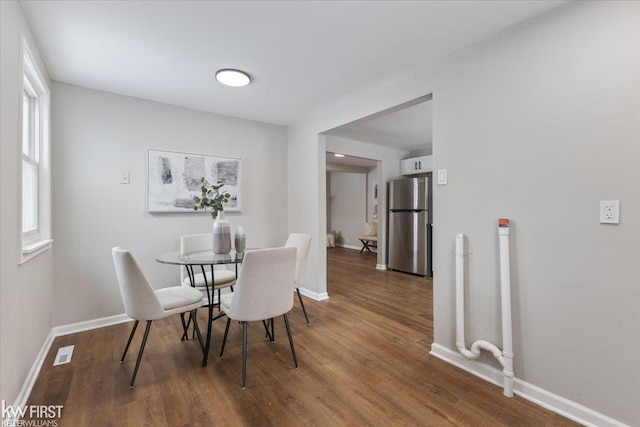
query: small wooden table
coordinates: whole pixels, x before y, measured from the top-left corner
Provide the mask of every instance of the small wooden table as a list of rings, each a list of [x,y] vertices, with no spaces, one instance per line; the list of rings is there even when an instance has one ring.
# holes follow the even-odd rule
[[[361,253],[366,250],[368,252],[372,252],[370,248],[377,248],[377,243],[378,239],[377,236],[374,236],[367,235],[359,237],[359,239],[362,243],[363,247],[361,248],[360,253]]]

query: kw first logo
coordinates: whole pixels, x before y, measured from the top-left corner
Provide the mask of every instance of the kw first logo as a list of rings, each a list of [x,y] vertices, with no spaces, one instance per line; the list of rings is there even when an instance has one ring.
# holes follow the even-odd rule
[[[2,427],[9,427],[27,426],[34,427],[54,427],[58,425],[57,420],[61,417],[63,405],[19,405],[17,406],[7,405],[5,400],[2,400]],[[29,416],[30,420],[23,420],[24,416]]]

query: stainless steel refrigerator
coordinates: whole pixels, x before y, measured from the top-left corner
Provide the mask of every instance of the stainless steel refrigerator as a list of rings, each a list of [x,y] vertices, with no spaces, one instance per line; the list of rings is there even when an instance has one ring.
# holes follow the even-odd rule
[[[388,218],[389,230],[389,269],[425,276],[432,276],[432,228],[431,173],[421,177],[402,179],[390,181],[388,185],[389,203],[389,214]]]

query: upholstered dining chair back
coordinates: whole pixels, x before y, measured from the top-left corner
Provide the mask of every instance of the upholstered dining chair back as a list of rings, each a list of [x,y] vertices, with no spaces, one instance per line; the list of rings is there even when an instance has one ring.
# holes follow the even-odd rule
[[[231,302],[227,314],[232,320],[248,322],[274,318],[289,312],[293,306],[293,292],[295,277],[296,249],[292,247],[286,248],[274,248],[250,251],[245,254],[242,267],[240,271]]]
[[[146,321],[146,326],[129,387],[133,388],[144,350],[153,320],[163,318],[175,314],[190,312],[190,321],[194,320],[194,329],[202,346],[202,340],[197,323],[195,322],[196,310],[203,305],[203,297],[201,292],[190,287],[180,286],[168,287],[156,290],[153,289],[133,256],[129,251],[115,246],[112,250],[112,255],[124,305],[127,315],[135,320],[121,359],[121,363],[123,362],[140,321]],[[183,337],[186,333],[186,327],[183,316],[182,320],[183,328]]]
[[[180,237],[180,253],[184,254],[198,251],[213,250],[213,238],[211,233],[205,233],[201,234],[196,234],[184,235]],[[233,286],[236,278],[236,272],[229,269],[227,265],[214,265],[215,275],[214,286],[216,290],[228,287]],[[208,283],[211,285],[212,277],[211,266],[206,265],[196,267],[193,271],[194,275],[194,285],[203,291],[206,296],[206,291],[204,290],[205,282],[202,270],[204,269]],[[192,284],[188,277],[186,269],[183,265],[181,268],[181,284],[191,286]]]
[[[117,276],[126,313],[130,318],[138,320],[155,320],[166,316],[164,309],[136,260],[128,250],[117,247],[112,249],[112,255]]]
[[[184,235],[180,237],[180,253],[184,254],[197,251],[206,250],[213,250],[213,240],[212,233],[203,233],[201,234],[194,234]],[[181,282],[187,277],[187,273],[185,267],[180,267],[181,275]],[[205,271],[209,271],[211,267],[205,266]]]
[[[284,245],[286,247],[294,247],[297,249],[295,271],[295,288],[300,288],[303,284],[310,250],[311,236],[307,234],[297,233],[291,233]]]

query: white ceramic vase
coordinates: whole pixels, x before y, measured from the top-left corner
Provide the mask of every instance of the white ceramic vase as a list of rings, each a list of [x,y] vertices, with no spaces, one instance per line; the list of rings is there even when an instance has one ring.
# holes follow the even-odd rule
[[[219,211],[217,216],[213,224],[213,249],[214,253],[219,254],[228,254],[231,250],[231,238],[230,227],[229,222],[225,219],[223,211]]]

